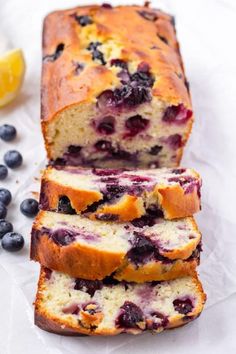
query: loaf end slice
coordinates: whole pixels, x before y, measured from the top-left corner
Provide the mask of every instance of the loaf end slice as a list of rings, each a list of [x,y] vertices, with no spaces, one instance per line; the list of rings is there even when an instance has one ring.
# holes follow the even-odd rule
[[[160,332],[165,329],[174,328],[184,325],[198,317],[201,313],[206,299],[201,284],[196,275],[192,277],[186,277],[166,282],[137,284],[116,282],[112,279],[107,279],[103,281],[90,281],[71,278],[67,275],[42,268],[40,276],[35,304],[35,324],[43,330],[63,335],[113,335],[124,333],[138,334],[145,331]]]

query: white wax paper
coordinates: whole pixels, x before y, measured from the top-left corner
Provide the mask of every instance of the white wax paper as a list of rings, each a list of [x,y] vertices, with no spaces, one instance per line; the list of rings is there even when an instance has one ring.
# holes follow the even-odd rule
[[[57,354],[130,353],[163,354],[236,353],[236,231],[235,208],[236,194],[236,111],[235,107],[236,87],[236,52],[235,45],[236,23],[236,4],[234,0],[200,0],[196,1],[182,0],[153,1],[153,6],[166,10],[176,16],[178,36],[188,78],[190,83],[196,122],[182,162],[183,166],[196,168],[203,177],[202,202],[202,211],[196,217],[203,235],[203,251],[199,271],[208,298],[204,312],[198,320],[180,329],[164,332],[158,335],[144,334],[139,336],[123,335],[111,338],[68,338],[43,332],[33,325],[33,304],[39,270],[39,265],[29,261],[29,250],[31,221],[19,213],[20,201],[39,190],[39,183],[36,179],[45,164],[45,153],[40,128],[40,101],[41,33],[43,17],[52,10],[72,7],[78,4],[75,0],[43,0],[39,1],[25,0],[0,0],[0,31],[12,46],[23,48],[27,65],[26,77],[22,91],[15,101],[7,107],[0,110],[0,124],[7,123],[15,125],[18,131],[18,139],[11,143],[0,142],[0,164],[4,152],[10,149],[17,149],[23,154],[24,162],[22,167],[10,173],[9,178],[0,185],[11,190],[13,198],[8,214],[8,219],[14,223],[15,230],[23,234],[26,241],[26,247],[17,254],[12,254],[0,249],[0,354]],[[139,3],[143,1],[112,1],[112,4]],[[80,0],[80,5],[90,2]],[[1,39],[1,50],[5,41]]]

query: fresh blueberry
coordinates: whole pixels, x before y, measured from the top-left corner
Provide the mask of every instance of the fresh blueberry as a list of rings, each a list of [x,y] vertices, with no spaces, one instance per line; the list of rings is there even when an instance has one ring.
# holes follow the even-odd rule
[[[0,138],[5,141],[12,141],[16,136],[16,128],[14,126],[6,124],[5,124],[1,126],[0,127]]]
[[[1,202],[0,203],[0,219],[4,219],[6,217],[7,213],[7,209],[5,205]]]
[[[5,163],[8,167],[13,169],[18,167],[22,165],[23,160],[22,156],[18,151],[14,150],[9,150],[11,151],[6,152],[4,156],[4,161]]]
[[[12,197],[10,191],[4,188],[0,188],[0,202],[4,204],[5,206],[9,205],[10,201],[11,203]]]
[[[11,223],[4,219],[0,219],[0,238],[2,238],[6,233],[14,231],[13,230],[13,225]]]
[[[0,180],[4,180],[7,176],[8,175],[8,171],[5,165],[0,165]]]
[[[20,209],[22,213],[23,214],[28,217],[33,217],[37,214],[39,209],[38,208],[38,203],[35,199],[29,198],[27,199],[25,199],[20,205]]]
[[[24,245],[24,240],[23,236],[18,233],[13,232],[9,232],[5,234],[2,239],[2,247],[6,250],[10,252],[14,252],[18,251],[22,249]]]

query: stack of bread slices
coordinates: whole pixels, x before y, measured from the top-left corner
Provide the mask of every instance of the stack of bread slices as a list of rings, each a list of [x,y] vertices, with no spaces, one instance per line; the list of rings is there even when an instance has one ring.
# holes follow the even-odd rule
[[[148,330],[156,332],[181,326],[195,319],[201,314],[206,298],[197,275],[196,269],[200,262],[201,236],[193,216],[201,207],[200,195],[201,179],[195,170],[177,167],[193,121],[190,100],[172,17],[160,11],[144,7],[132,6],[116,7],[107,4],[100,6],[90,6],[52,13],[46,18],[44,32],[44,48],[42,114],[43,131],[50,165],[43,171],[40,196],[40,211],[33,225],[31,239],[31,259],[40,263],[41,268],[35,304],[35,324],[41,328],[54,333],[69,335],[115,335],[123,332],[136,334]]]

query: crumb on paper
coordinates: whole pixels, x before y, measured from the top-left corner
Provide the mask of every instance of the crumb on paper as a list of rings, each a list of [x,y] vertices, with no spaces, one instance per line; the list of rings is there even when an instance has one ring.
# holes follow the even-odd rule
[[[31,194],[37,199],[39,199],[39,192],[33,191],[31,191]]]

